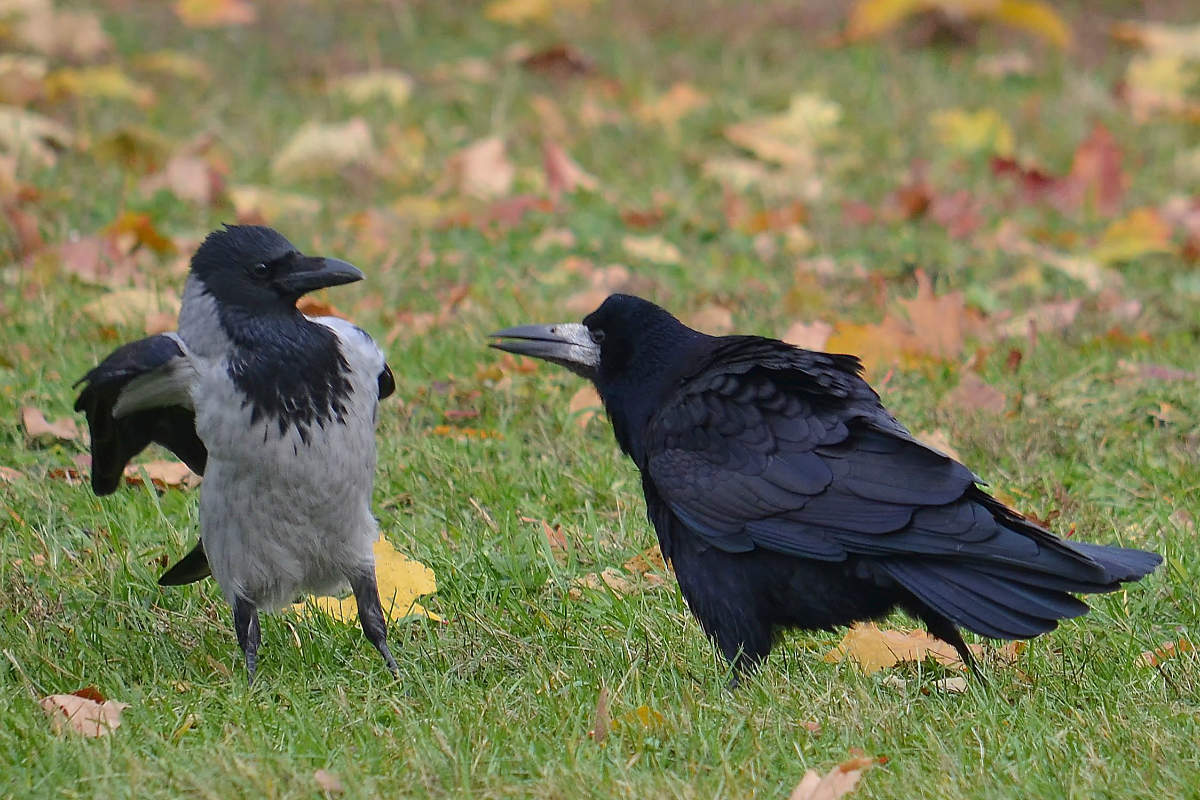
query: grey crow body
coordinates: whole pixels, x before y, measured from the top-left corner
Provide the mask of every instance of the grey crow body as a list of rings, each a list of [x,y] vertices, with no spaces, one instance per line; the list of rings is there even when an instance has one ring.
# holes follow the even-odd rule
[[[379,533],[370,505],[376,459],[375,432],[378,403],[395,389],[384,355],[366,332],[337,317],[305,317],[295,304],[308,291],[361,280],[363,273],[343,260],[304,256],[279,232],[260,226],[228,226],[209,235],[192,258],[177,330],[121,346],[86,375],[75,408],[86,413],[91,432],[93,490],[100,496],[116,490],[127,462],[152,442],[165,446],[204,478],[200,491],[200,543],[158,581],[164,585],[185,584],[213,574],[232,608],[237,639],[243,651],[249,679],[254,680],[260,636],[258,610],[277,610],[303,593],[329,594],[349,584],[356,597],[362,628],[394,674],[398,669],[386,642],[386,627],[376,584],[373,547]]]
[[[1072,593],[1109,592],[1152,571],[1162,561],[1156,553],[1063,540],[1011,510],[979,488],[979,478],[957,461],[917,441],[884,407],[853,356],[813,352],[757,336],[709,336],[690,329],[658,306],[636,297],[614,294],[580,324],[529,325],[498,331],[494,347],[559,363],[595,383],[619,444],[640,470],[647,509],[664,556],[671,561],[687,604],[724,655],[737,669],[755,666],[767,655],[780,628],[827,629],[883,616],[898,607],[920,619],[934,635],[953,645],[969,665],[973,659],[957,628],[1000,640],[1029,638],[1056,628],[1057,620],[1082,615],[1088,607]]]

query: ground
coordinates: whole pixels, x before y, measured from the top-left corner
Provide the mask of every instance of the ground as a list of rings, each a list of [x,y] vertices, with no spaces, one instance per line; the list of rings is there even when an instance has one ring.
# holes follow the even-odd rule
[[[837,43],[847,12],[839,4],[576,1],[514,25],[492,3],[264,1],[254,22],[198,28],[166,5],[113,1],[75,7],[97,15],[110,42],[106,54],[64,54],[10,40],[60,76],[19,101],[72,129],[71,145],[15,172],[20,189],[0,196],[11,227],[0,229],[0,414],[11,421],[0,434],[0,686],[0,795],[16,797],[319,796],[316,769],[336,775],[347,796],[785,797],[808,767],[824,771],[858,749],[888,760],[864,776],[857,797],[1181,797],[1200,785],[1200,658],[1186,651],[1147,667],[1142,652],[1196,636],[1200,501],[1200,290],[1195,229],[1175,220],[1199,186],[1196,113],[1134,109],[1125,72],[1137,52],[1108,36],[1111,22],[1147,17],[1142,3],[1073,4],[1061,11],[1076,36],[1070,51],[989,21],[947,26],[917,18],[864,43]],[[1091,601],[1092,613],[1030,643],[1012,666],[985,658],[987,680],[950,694],[934,683],[956,672],[929,662],[866,675],[853,663],[823,660],[844,632],[786,634],[762,669],[736,690],[665,572],[642,577],[625,563],[654,544],[634,467],[619,453],[602,415],[583,425],[570,404],[583,382],[546,363],[531,369],[486,349],[487,332],[518,323],[577,320],[611,288],[640,292],[702,327],[782,337],[795,322],[828,322],[838,343],[869,347],[868,375],[901,421],[951,447],[1003,498],[1067,536],[1157,550],[1165,564],[1145,581]],[[266,616],[257,683],[247,688],[227,609],[214,583],[161,590],[155,577],[195,539],[197,490],[130,485],[102,500],[67,475],[86,444],[27,435],[20,408],[71,417],[75,380],[119,342],[145,335],[146,313],[111,320],[102,310],[180,285],[188,251],[207,229],[236,220],[269,220],[304,249],[356,262],[369,280],[321,295],[384,343],[399,388],[382,407],[375,506],[388,542],[434,569],[439,589],[423,602],[441,621],[413,617],[391,627],[401,677],[393,681],[359,630],[324,617]],[[88,686],[129,705],[120,728],[97,740],[54,733],[36,699]],[[338,142],[369,132],[371,144],[328,168],[330,144],[271,168],[301,125],[355,120]],[[339,77],[384,66],[411,76],[410,96],[357,102],[333,88]],[[1082,144],[1094,136],[1112,179],[1081,180],[1083,199],[1036,195],[1038,179],[1067,181]],[[808,98],[779,158],[729,128],[785,112],[796,94]],[[1105,232],[1141,208],[1169,231],[1121,256],[1103,252]],[[141,185],[179,154],[194,154],[215,195]],[[930,122],[946,109],[997,112],[981,144]],[[113,248],[104,262],[129,271],[89,278],[61,245],[81,238]],[[139,96],[69,82],[96,65],[116,65]],[[235,191],[251,185],[290,193],[307,208],[257,207]],[[713,178],[721,158],[743,171],[782,170],[784,186]],[[155,253],[152,235],[104,232],[125,213],[168,239]],[[703,95],[686,114],[661,96],[677,84]],[[605,737],[591,737],[602,686],[613,725]],[[910,328],[952,320],[948,340],[924,340]],[[578,579],[609,569],[630,584],[583,586]],[[1029,62],[1015,74],[985,66],[1017,52]],[[149,64],[148,51],[180,55],[173,74]],[[1185,8],[1161,4],[1150,18],[1186,23]],[[910,305],[922,280],[943,304]],[[970,375],[993,391],[952,394]],[[454,155],[491,136],[498,144]]]

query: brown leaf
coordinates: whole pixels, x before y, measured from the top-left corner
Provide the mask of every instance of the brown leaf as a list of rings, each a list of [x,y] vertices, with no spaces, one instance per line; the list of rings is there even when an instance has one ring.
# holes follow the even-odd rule
[[[564,193],[570,194],[579,189],[595,191],[599,185],[597,179],[583,170],[577,163],[573,161],[561,146],[555,143],[547,141],[543,145],[543,165],[546,176],[547,186],[552,196],[556,197]]]
[[[26,434],[31,440],[46,443],[57,441],[72,441],[79,438],[80,432],[74,420],[69,417],[65,417],[53,423],[48,422],[42,411],[33,407],[26,406],[21,409],[22,421]]]
[[[0,151],[8,152],[20,158],[30,158],[45,166],[51,166],[55,163],[58,153],[74,145],[74,137],[70,130],[63,125],[41,114],[20,108],[0,105]]]
[[[529,71],[549,77],[562,79],[589,74],[594,71],[595,65],[591,58],[569,44],[560,43],[524,56],[520,60],[521,66]]]
[[[1023,196],[1027,202],[1045,202],[1065,213],[1077,211],[1088,202],[1101,214],[1111,216],[1119,210],[1129,180],[1122,170],[1123,154],[1109,131],[1101,124],[1097,122],[1088,138],[1077,148],[1070,171],[1066,176],[1058,177],[1037,168],[1025,166],[1010,158],[995,157],[991,162],[994,175],[1011,177],[1017,180]]]
[[[108,735],[121,724],[121,714],[130,704],[108,700],[100,702],[73,694],[61,694],[45,697],[39,703],[51,718],[51,723],[57,733],[69,729],[88,737],[96,738]]]
[[[602,685],[598,694],[596,707],[593,717],[592,729],[587,733],[596,743],[603,743],[608,734],[610,723],[610,714],[608,704],[608,689]]]
[[[296,304],[297,309],[307,316],[312,317],[325,317],[330,316],[348,320],[349,317],[332,304],[311,295],[305,295]]]
[[[127,465],[123,473],[127,484],[140,487],[143,483],[143,474],[150,479],[151,483],[160,490],[170,488],[191,488],[199,484],[201,478],[190,470],[185,463],[174,461],[157,460],[149,462]]]
[[[210,28],[247,25],[257,21],[257,11],[254,5],[247,0],[175,0],[174,9],[177,15],[186,26],[194,28]]]
[[[668,127],[675,125],[684,117],[705,106],[710,102],[708,96],[689,83],[677,82],[671,86],[669,90],[649,102],[640,104],[634,112],[642,122],[658,124]]]
[[[362,117],[354,117],[344,122],[325,124],[307,121],[284,145],[272,161],[271,170],[276,179],[289,181],[334,176],[351,167],[375,168],[378,158],[368,123]]]
[[[789,800],[836,800],[852,792],[856,786],[863,772],[884,761],[882,758],[871,758],[863,756],[849,759],[830,770],[826,775],[822,777],[816,770],[808,770],[800,782],[791,793]]]
[[[640,236],[628,235],[622,238],[623,250],[632,257],[664,265],[672,265],[680,263],[682,259],[682,254],[677,246],[658,235]]]
[[[872,623],[857,623],[847,633],[840,644],[824,656],[826,663],[838,663],[848,657],[853,659],[865,674],[871,674],[903,662],[918,662],[930,657],[944,666],[962,670],[966,667],[954,647],[920,630],[908,631],[882,630]],[[982,654],[983,648],[978,645],[969,645],[973,653]]]
[[[1186,637],[1173,641],[1165,641],[1152,651],[1145,651],[1141,653],[1139,659],[1145,666],[1154,667],[1159,665],[1165,661],[1195,650],[1192,644]]]
[[[595,388],[589,383],[580,388],[571,398],[568,409],[570,413],[575,419],[576,424],[581,428],[586,428],[590,421],[595,418],[597,414],[603,410],[603,404]]]
[[[460,193],[477,198],[490,199],[506,195],[510,190],[516,174],[516,168],[508,158],[504,141],[498,137],[490,137],[478,141],[458,151],[446,162],[446,177],[450,185]]]
[[[7,483],[14,483],[24,478],[24,473],[14,468],[6,466],[0,466],[0,481]]]
[[[812,322],[805,322],[799,321],[792,324],[782,336],[782,341],[805,349],[817,351],[824,351],[827,343],[833,331],[833,326],[823,321],[816,320]]]
[[[915,438],[922,443],[960,462],[962,461],[961,457],[951,443],[947,433],[944,429],[938,428],[928,432],[919,432],[915,434]]]
[[[1043,303],[1032,307],[1022,314],[1003,323],[998,329],[1001,335],[1009,337],[1018,337],[1043,333],[1052,333],[1062,331],[1071,327],[1082,305],[1082,299]]]
[[[713,335],[724,335],[730,333],[734,328],[732,311],[728,308],[714,303],[709,303],[688,316],[688,324],[695,329]]]
[[[966,372],[957,387],[947,394],[942,404],[955,410],[962,409],[984,411],[995,414],[1001,414],[1007,409],[1007,400],[1004,394],[986,382],[974,372]]]
[[[105,231],[123,252],[130,252],[136,247],[146,247],[155,253],[162,255],[175,253],[177,249],[173,241],[158,230],[149,214],[130,211],[125,211],[106,227]]]
[[[141,191],[151,195],[160,190],[167,190],[183,200],[203,206],[211,206],[224,191],[224,177],[207,159],[193,155],[177,155],[169,159],[163,170],[142,180],[140,187]]]
[[[76,62],[91,62],[107,54],[112,48],[112,42],[103,29],[95,12],[80,10],[64,10],[55,8],[48,3],[34,3],[27,6],[24,18],[17,23],[14,30],[17,40],[29,48],[54,59]]]
[[[344,793],[345,788],[341,780],[333,773],[322,768],[317,770],[313,773],[313,779],[319,790],[328,795]]]

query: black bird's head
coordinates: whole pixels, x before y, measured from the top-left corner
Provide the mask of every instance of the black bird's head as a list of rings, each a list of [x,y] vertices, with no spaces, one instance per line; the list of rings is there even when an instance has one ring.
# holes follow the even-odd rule
[[[688,366],[692,345],[708,337],[686,326],[664,309],[642,298],[621,294],[612,294],[580,324],[523,325],[498,331],[490,335],[498,339],[489,346],[509,352],[534,357],[562,365],[594,383],[611,417],[618,440],[627,452],[631,452],[636,428],[647,419],[659,396],[673,386],[677,377]]]
[[[268,226],[228,225],[209,234],[193,256],[190,271],[222,307],[239,309],[256,314],[292,310],[301,296],[313,290],[363,280],[363,273],[347,262],[332,258],[305,256],[282,235]]]

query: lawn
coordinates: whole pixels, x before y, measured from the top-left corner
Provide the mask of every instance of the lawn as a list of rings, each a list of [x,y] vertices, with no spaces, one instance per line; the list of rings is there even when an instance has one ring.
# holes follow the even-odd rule
[[[1190,23],[1183,4],[1073,3],[1059,10],[1075,37],[1071,48],[998,23],[913,19],[864,41],[839,41],[848,13],[839,3],[597,0],[539,4],[305,0],[239,2],[144,3],[113,0],[68,6],[101,23],[96,48],[70,22],[0,2],[0,415],[0,690],[0,797],[321,797],[315,770],[334,775],[344,797],[786,797],[808,768],[825,772],[858,750],[887,761],[864,775],[855,797],[1186,797],[1200,787],[1200,656],[1187,646],[1200,634],[1200,391],[1200,99],[1194,90],[1200,46],[1183,42],[1178,56],[1109,34],[1120,20]],[[704,329],[785,336],[864,354],[870,380],[905,425],[954,449],[1005,500],[1079,539],[1157,550],[1165,564],[1145,581],[1090,601],[1093,612],[1029,643],[1012,665],[990,656],[965,693],[945,692],[937,681],[959,673],[928,660],[874,673],[823,659],[845,632],[787,633],[763,668],[735,691],[667,574],[627,565],[654,544],[634,467],[618,451],[602,414],[588,421],[580,379],[546,364],[516,362],[486,348],[488,331],[525,322],[577,321],[611,289],[643,294]],[[198,491],[140,483],[98,500],[87,487],[84,440],[27,433],[21,409],[38,408],[52,421],[72,416],[73,382],[117,344],[162,328],[196,242],[215,225],[265,220],[307,251],[350,259],[369,279],[319,296],[384,342],[399,388],[382,406],[375,505],[387,541],[436,572],[438,591],[423,602],[441,621],[414,616],[391,626],[401,679],[393,680],[359,630],[322,616],[264,616],[258,680],[247,687],[226,604],[214,582],[162,590],[156,576],[195,541]],[[128,705],[119,728],[99,739],[54,732],[37,700],[89,686]],[[26,108],[66,130],[11,136],[10,109]],[[602,689],[612,723],[606,736],[591,737]],[[315,126],[306,152],[292,138],[305,126],[348,124],[332,135]],[[232,15],[211,28],[187,12]],[[1175,641],[1154,667],[1141,654]]]

